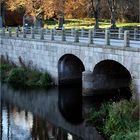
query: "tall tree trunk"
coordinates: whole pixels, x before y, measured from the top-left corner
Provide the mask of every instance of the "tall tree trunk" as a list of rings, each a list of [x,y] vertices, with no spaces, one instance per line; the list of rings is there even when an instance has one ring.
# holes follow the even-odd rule
[[[58,22],[58,28],[61,29],[63,28],[64,20],[64,13],[63,12],[59,15]]]
[[[59,9],[60,7],[58,14],[58,28],[61,29],[63,28],[64,20],[64,10],[65,0],[61,0],[59,3]]]
[[[94,0],[96,1],[92,0],[91,1],[92,13],[94,13],[95,22],[95,26],[93,27],[98,28],[99,28],[99,20],[100,6],[100,0]]]
[[[116,2],[118,1],[114,0],[108,0],[108,4],[111,15],[111,28],[116,28]]]
[[[115,12],[111,12],[111,28],[116,28],[116,21],[115,16]]]
[[[99,23],[98,12],[95,11],[94,14],[95,22],[95,26],[93,27],[98,28],[99,28]]]

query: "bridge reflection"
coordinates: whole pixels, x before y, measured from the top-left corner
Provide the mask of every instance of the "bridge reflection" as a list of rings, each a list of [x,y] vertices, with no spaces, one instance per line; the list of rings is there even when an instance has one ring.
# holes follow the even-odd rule
[[[84,122],[83,123],[82,112],[82,95],[78,94],[79,89],[77,89],[77,94],[76,92],[72,93],[72,90],[68,91],[68,89],[65,96],[64,92],[66,89],[62,90],[60,87],[61,95],[57,88],[54,88],[47,91],[45,90],[26,90],[28,89],[22,90],[15,90],[11,88],[6,85],[2,85],[1,89],[2,101],[3,105],[9,106],[9,109],[6,108],[5,112],[10,111],[9,116],[7,117],[2,115],[2,121],[5,117],[6,120],[7,118],[8,126],[5,130],[4,128],[6,121],[4,121],[3,120],[1,125],[2,135],[4,135],[5,131],[11,132],[9,134],[10,138],[12,136],[11,135],[14,131],[14,137],[18,135],[19,134],[21,134],[23,138],[24,138],[25,134],[24,132],[28,132],[28,136],[24,139],[23,140],[29,140],[29,137],[35,137],[32,139],[47,140],[48,138],[51,140],[57,140],[68,139],[68,137],[72,137],[74,139],[73,140],[77,138],[79,139],[92,140],[96,138],[96,140],[101,139],[101,137],[98,133],[96,129],[94,127],[86,126]],[[23,116],[24,120],[28,120],[29,117],[32,118],[30,123],[31,129],[26,127],[28,131],[16,132],[22,130],[24,129],[18,125],[13,125],[12,120],[13,119],[12,114],[17,113],[19,117],[20,115],[21,111]],[[28,114],[28,112],[31,112],[31,115]],[[25,121],[20,121],[21,124]],[[58,137],[64,137],[62,138],[56,138]],[[14,107],[18,108],[17,110],[14,109],[16,108]],[[72,134],[72,136],[71,136],[68,134]],[[12,111],[15,110],[15,111],[15,113]],[[17,127],[12,127],[12,126],[16,126]],[[70,120],[74,119],[74,121]],[[2,140],[6,140],[8,139],[4,139]],[[71,105],[68,104],[71,103]],[[74,98],[76,99],[71,99]],[[59,103],[59,108],[58,106]],[[61,114],[60,112],[61,109]]]
[[[83,121],[82,112],[82,86],[81,84],[77,84],[75,85],[71,85],[59,86],[59,90],[58,103],[59,109],[65,119],[69,122],[74,124],[78,124],[82,122]]]

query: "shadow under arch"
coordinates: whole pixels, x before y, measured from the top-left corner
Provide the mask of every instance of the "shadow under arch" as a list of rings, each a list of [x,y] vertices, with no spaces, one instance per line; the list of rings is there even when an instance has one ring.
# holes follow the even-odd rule
[[[70,84],[81,83],[82,85],[82,72],[85,71],[85,68],[82,61],[76,56],[72,54],[66,54],[64,55],[59,59],[58,64],[58,73],[59,85],[63,85]]]
[[[107,59],[107,60],[100,61],[100,62],[95,65],[93,72],[93,81],[94,89],[95,89],[100,92],[101,91],[107,93],[104,95],[110,94],[110,98],[112,96],[115,98],[119,98],[117,99],[123,98],[130,99],[132,95],[131,87],[132,81],[131,75],[130,73],[123,65],[116,61]]]
[[[72,54],[65,54],[59,59],[58,64],[59,83],[59,87],[58,104],[59,110],[61,114],[65,119],[68,122],[76,125],[82,123],[83,119],[82,112],[82,73],[85,69],[85,68],[81,60],[76,56]]]

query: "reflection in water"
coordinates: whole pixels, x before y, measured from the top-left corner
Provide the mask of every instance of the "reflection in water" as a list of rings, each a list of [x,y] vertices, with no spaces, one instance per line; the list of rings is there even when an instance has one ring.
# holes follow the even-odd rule
[[[1,131],[1,135],[0,139],[3,140],[85,140],[83,139],[90,140],[94,140],[96,135],[96,140],[100,139],[102,137],[98,133],[94,127],[90,127],[85,125],[82,118],[82,96],[79,88],[76,88],[75,91],[69,89],[64,88],[63,90],[61,87],[59,92],[57,88],[53,88],[47,91],[43,90],[16,90],[11,88],[6,85],[2,85],[1,91],[0,95],[2,95],[2,110],[0,115],[1,123],[0,127]],[[60,112],[61,109],[62,115]],[[59,103],[59,108],[58,106]]]
[[[9,104],[6,104],[2,102],[2,112],[1,117],[2,121],[1,128],[1,140],[73,140],[73,136],[71,134],[64,130],[60,128],[55,127],[55,126],[46,120],[44,120],[37,116],[32,116],[34,115],[30,112],[26,112],[26,111]]]
[[[81,85],[78,84],[76,85],[71,86],[67,85],[63,86],[59,86],[59,94],[58,103],[59,109],[65,119],[70,122],[74,124],[77,124],[82,122],[83,121],[82,116],[82,90]]]

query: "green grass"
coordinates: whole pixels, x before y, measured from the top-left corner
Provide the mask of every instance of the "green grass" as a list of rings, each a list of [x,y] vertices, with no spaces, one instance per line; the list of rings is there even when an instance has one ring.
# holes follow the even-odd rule
[[[82,19],[65,19],[64,27],[67,29],[76,28],[80,29],[82,28],[89,29],[93,28],[95,23],[95,19],[93,18],[86,18]],[[140,23],[123,23],[117,22],[116,25],[117,27],[130,28],[130,29],[133,28],[140,28]],[[48,27],[49,29],[56,28],[54,27],[58,28],[58,21],[56,20],[51,19],[44,21],[44,28]],[[99,22],[99,27],[102,28],[107,28],[111,27],[110,20],[108,19],[100,19]],[[15,32],[15,28],[13,26],[12,28],[12,32]]]
[[[94,18],[86,18],[84,19],[66,19],[64,25],[65,28],[67,29],[76,28],[80,28],[80,29],[82,28],[89,29],[94,27],[95,22]],[[130,28],[140,27],[140,23],[121,23],[117,22],[117,27],[121,27]],[[102,28],[109,28],[111,25],[109,20],[107,19],[100,19],[99,22],[99,27]],[[45,27],[52,28],[56,27],[57,29],[58,25],[58,22],[56,21],[51,20],[47,20],[45,23]]]
[[[114,103],[109,102],[107,103],[103,103],[101,107],[98,111],[94,109],[91,111],[88,117],[87,122],[91,124],[97,128],[97,130],[101,132],[101,133],[106,139],[111,140],[139,140],[139,132],[140,134],[139,125],[139,104],[133,101],[121,100],[121,101]]]

